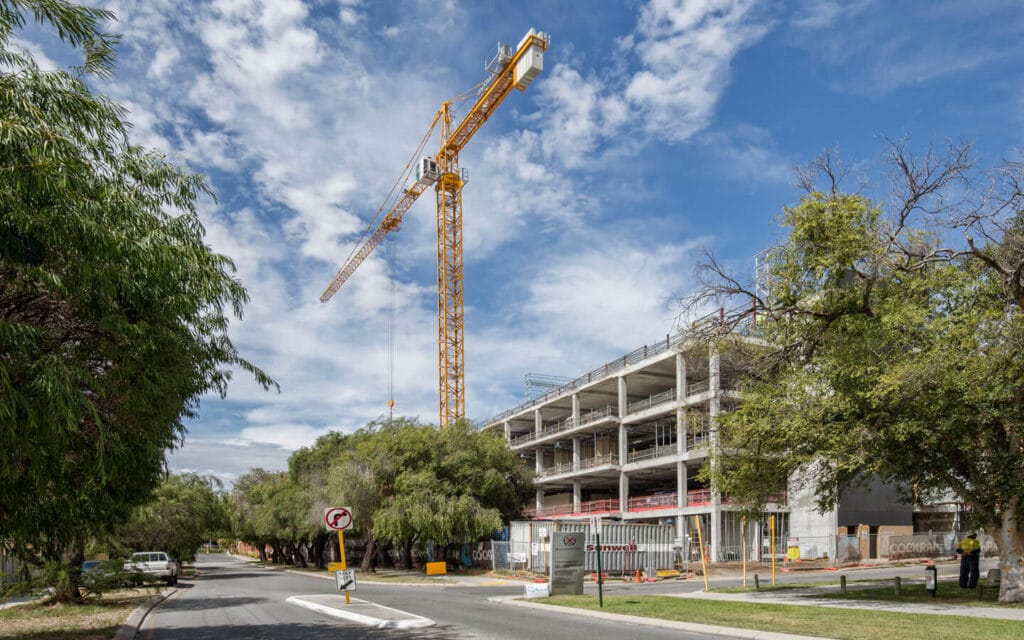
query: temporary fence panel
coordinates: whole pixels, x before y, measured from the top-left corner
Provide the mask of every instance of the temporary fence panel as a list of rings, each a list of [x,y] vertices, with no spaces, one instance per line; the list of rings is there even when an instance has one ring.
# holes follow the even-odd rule
[[[492,555],[492,570],[496,570],[500,569],[507,570],[511,569],[509,558],[509,551],[510,543],[507,541],[491,541]]]
[[[674,548],[675,527],[671,525],[662,525],[609,522],[603,522],[601,534],[601,559],[602,571],[611,576],[633,576],[637,570],[644,571],[649,568],[658,569],[673,569],[677,552]],[[596,538],[587,521],[574,520],[557,522],[556,532],[571,532],[586,535],[587,539],[585,567],[588,572],[595,572],[597,568]]]

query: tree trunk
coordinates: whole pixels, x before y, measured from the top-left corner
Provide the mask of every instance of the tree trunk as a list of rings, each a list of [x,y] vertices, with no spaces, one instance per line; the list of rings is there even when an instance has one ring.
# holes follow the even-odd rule
[[[406,570],[412,570],[412,550],[413,542],[411,539],[406,541],[403,546],[402,567]]]
[[[1010,505],[1006,506],[1002,514],[1002,524],[999,534],[999,543],[1001,579],[999,602],[1018,603],[1024,602],[1024,528],[1024,524],[1018,516],[1019,510],[1019,504],[1016,500]]]
[[[79,587],[81,579],[81,566],[84,560],[84,551],[80,545],[75,542],[73,551],[67,566],[67,572],[64,578],[54,585],[54,594],[53,599],[58,602],[80,602],[83,598]],[[60,562],[59,556],[54,562]]]
[[[271,545],[272,551],[272,555],[271,559],[274,564],[279,564],[283,562],[283,552],[280,542],[272,542]]]
[[[374,572],[375,559],[376,551],[378,544],[375,538],[371,537],[367,540],[364,556],[363,556],[360,568],[362,572]]]
[[[300,544],[296,544],[296,554],[301,568],[308,568],[308,564],[306,560],[306,556],[305,551],[307,548],[306,543],[302,543]]]
[[[325,553],[324,552],[329,542],[328,534],[322,533],[317,533],[314,539],[312,552],[313,554],[313,560],[316,568],[321,569],[326,569]]]
[[[260,561],[265,564],[267,561],[266,544],[261,543],[257,545]]]

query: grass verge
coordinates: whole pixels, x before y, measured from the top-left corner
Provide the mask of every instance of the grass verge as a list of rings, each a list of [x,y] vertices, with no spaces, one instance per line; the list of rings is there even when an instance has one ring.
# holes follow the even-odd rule
[[[966,637],[990,640],[1020,640],[1023,625],[1018,621],[995,620],[955,616],[897,613],[867,609],[845,609],[762,603],[726,602],[664,596],[612,596],[604,598],[604,612],[710,625],[832,638],[839,640],[862,640],[866,638],[899,638],[903,640],[961,640]],[[546,604],[594,610],[599,610],[598,601],[592,596],[556,596],[540,601]]]
[[[0,610],[0,639],[39,640],[110,640],[133,610],[151,597],[153,592],[145,591],[111,593],[95,599],[90,599],[82,604],[55,604],[49,605],[34,603]]]

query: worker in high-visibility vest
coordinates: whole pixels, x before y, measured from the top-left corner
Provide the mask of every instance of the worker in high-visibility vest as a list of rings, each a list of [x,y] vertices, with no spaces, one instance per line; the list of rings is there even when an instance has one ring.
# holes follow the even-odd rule
[[[977,539],[977,533],[972,532],[965,538],[961,540],[956,549],[961,559],[959,579],[959,586],[962,588],[974,589],[977,585],[980,571],[979,567],[981,546]]]

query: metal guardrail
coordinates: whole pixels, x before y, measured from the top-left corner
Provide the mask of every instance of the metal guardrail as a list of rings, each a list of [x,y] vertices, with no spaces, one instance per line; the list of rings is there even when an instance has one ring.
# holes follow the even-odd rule
[[[657,394],[652,395],[647,398],[627,404],[627,414],[630,414],[645,410],[661,404],[674,401],[676,397],[675,389],[671,389]]]
[[[638,451],[632,451],[627,454],[627,462],[629,463],[658,458],[676,454],[678,450],[676,444],[659,445]]]
[[[710,504],[712,499],[711,491],[707,489],[701,489],[699,490],[691,490],[687,492],[687,506],[701,506]]]
[[[702,432],[687,436],[686,445],[686,450],[689,451],[708,446],[710,439],[710,432]]]
[[[589,469],[601,466],[618,464],[618,454],[611,453],[580,460],[579,470]]]
[[[627,502],[627,510],[631,512],[634,511],[641,511],[658,509],[673,508],[677,506],[677,492],[671,492],[669,493],[662,493],[654,495],[630,497]]]
[[[539,434],[533,431],[521,435],[511,439],[510,446],[515,447],[559,433],[569,431],[580,427],[584,427],[609,417],[615,417],[615,406],[609,405],[604,408],[591,411],[580,415],[578,419],[570,417],[542,429]]]

